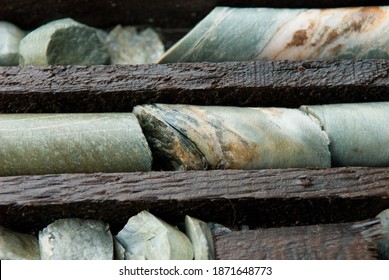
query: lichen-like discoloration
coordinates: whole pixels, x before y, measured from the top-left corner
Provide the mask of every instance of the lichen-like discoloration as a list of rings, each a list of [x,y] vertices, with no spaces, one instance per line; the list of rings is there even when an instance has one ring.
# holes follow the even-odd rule
[[[272,37],[264,50],[258,54],[258,58],[273,59],[288,59],[292,60],[321,59],[331,59],[343,57],[347,54],[351,58],[361,58],[372,49],[379,49],[386,53],[389,51],[387,44],[389,40],[382,38],[388,33],[389,19],[389,9],[376,7],[374,8],[360,8],[317,10],[308,10],[300,14],[292,20],[280,28]],[[358,45],[362,47],[352,52],[349,50]]]

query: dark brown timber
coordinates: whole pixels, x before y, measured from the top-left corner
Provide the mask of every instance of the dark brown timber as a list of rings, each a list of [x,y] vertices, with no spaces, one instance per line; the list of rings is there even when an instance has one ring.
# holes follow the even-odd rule
[[[374,241],[378,239],[382,233],[382,229],[378,221],[365,221],[358,223],[346,223],[280,228],[260,229],[241,232],[233,232],[226,234],[216,236],[215,241],[216,259],[240,259],[255,260],[260,259],[291,260],[328,259],[332,260],[339,259],[374,259],[378,257],[375,249],[376,245]]]
[[[194,25],[205,16],[216,6],[261,7],[283,7],[287,8],[300,7],[313,7],[322,8],[326,7],[353,6],[383,5],[387,2],[380,0],[324,0],[320,1],[298,0],[291,1],[285,0],[194,0],[190,1],[178,0],[145,0],[141,1],[135,0],[70,0],[66,1],[52,0],[3,0],[0,6],[0,19],[13,22],[24,28],[31,28],[36,27],[51,20],[67,17],[72,17],[77,20],[90,25],[100,27],[110,27],[117,24],[122,24],[151,25],[165,27],[190,27]]]
[[[0,225],[7,226],[18,230],[27,231],[39,229],[58,218],[72,217],[101,219],[110,223],[114,230],[120,229],[130,217],[145,209],[173,224],[183,222],[185,214],[210,222],[214,222],[238,227],[242,225],[272,227],[358,221],[375,217],[379,212],[389,207],[389,168],[331,168],[327,169],[280,169],[249,171],[228,170],[218,171],[125,173],[107,174],[71,174],[32,176],[0,177]]]
[[[382,60],[360,60],[362,61],[294,62],[278,61],[264,62],[195,63],[191,64],[146,65],[132,66],[92,66],[88,67],[74,66],[30,67],[0,67],[0,113],[45,112],[94,112],[131,111],[134,105],[150,103],[172,103],[206,105],[267,106],[296,107],[305,104],[314,104],[377,101],[389,101],[389,62]]]

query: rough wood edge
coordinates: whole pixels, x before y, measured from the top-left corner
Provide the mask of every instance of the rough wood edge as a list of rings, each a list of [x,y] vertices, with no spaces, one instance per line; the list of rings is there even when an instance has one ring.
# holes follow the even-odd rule
[[[383,233],[382,228],[378,220],[369,220],[356,223],[347,223],[290,227],[259,229],[247,231],[233,232],[215,236],[216,259],[276,259],[280,260],[285,259],[289,260],[294,259],[300,260],[315,259],[377,259],[376,240],[380,239]]]
[[[385,60],[345,60],[341,61],[313,61],[295,62],[281,61],[261,62],[245,62],[204,63],[122,66],[92,66],[86,67],[76,66],[26,67],[0,67],[0,113],[51,112],[106,112],[110,111],[127,112],[137,105],[152,103],[174,103],[183,104],[237,106],[266,106],[297,107],[301,105],[350,102],[389,101],[389,62]]]
[[[110,223],[114,230],[120,229],[130,217],[145,209],[167,221],[176,224],[183,221],[186,214],[210,222],[215,222],[232,226],[239,226],[243,225],[269,227],[347,222],[362,220],[374,217],[380,212],[389,207],[389,168],[331,168],[329,169],[275,169],[251,171],[228,170],[179,172],[162,172],[95,174],[68,174],[33,176],[0,177],[0,224],[24,231],[36,230],[59,218],[72,217],[100,219]]]

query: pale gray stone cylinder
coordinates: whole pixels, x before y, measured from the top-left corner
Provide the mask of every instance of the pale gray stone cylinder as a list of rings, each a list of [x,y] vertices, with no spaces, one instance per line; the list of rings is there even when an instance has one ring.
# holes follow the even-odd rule
[[[104,39],[99,30],[85,25],[68,18],[50,22],[38,28],[27,35],[20,43],[20,58],[19,62],[21,66],[28,65],[37,65],[41,66],[52,65],[95,65],[108,63],[109,55],[106,47],[104,43]]]
[[[29,175],[71,173],[116,172],[149,171],[151,167],[152,157],[146,139],[136,118],[132,113],[88,113],[83,114],[0,114],[0,176]]]
[[[301,110],[309,114],[318,119],[330,138],[330,149],[333,166],[369,166],[374,167],[389,166],[389,102],[373,102],[371,103],[339,104],[307,106],[302,106]]]

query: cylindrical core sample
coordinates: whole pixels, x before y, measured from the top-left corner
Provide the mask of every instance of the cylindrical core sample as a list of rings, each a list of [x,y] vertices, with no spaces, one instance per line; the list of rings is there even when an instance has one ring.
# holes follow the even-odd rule
[[[330,150],[332,158],[332,166],[389,166],[389,102],[373,103],[340,104],[308,106],[302,106],[301,110],[305,111],[318,119],[327,133],[330,139]]]
[[[163,63],[184,62],[198,62],[207,61],[211,62],[232,61],[263,60],[309,60],[316,59],[323,60],[340,59],[389,58],[389,7],[373,7],[322,9],[283,9],[261,8],[237,8],[217,7],[191,31],[171,48],[159,62]]]
[[[151,152],[137,120],[132,113],[102,113],[100,114],[6,114],[0,115],[0,176],[27,175],[33,175],[55,173],[79,173],[149,171],[151,167]]]
[[[160,163],[159,167],[174,170],[231,169],[249,169],[303,167],[330,167],[330,158],[327,135],[322,131],[318,121],[297,109],[271,108],[251,108],[177,105],[156,104],[139,106],[135,107],[133,111],[138,118],[144,132],[153,152],[156,165]]]

